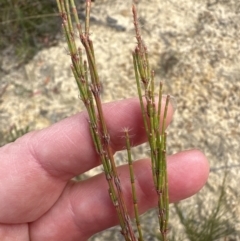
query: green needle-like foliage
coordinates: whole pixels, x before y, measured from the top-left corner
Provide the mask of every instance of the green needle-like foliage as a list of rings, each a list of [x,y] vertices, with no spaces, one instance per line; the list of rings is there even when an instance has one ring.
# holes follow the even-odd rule
[[[90,23],[89,25],[91,2],[90,0],[86,0],[86,8],[85,31],[82,30],[82,27],[78,18],[77,11],[73,0],[57,0],[59,10],[62,20],[63,31],[65,35],[72,62],[71,68],[79,89],[80,95],[89,115],[89,124],[92,137],[96,150],[100,157],[109,187],[109,194],[114,206],[115,206],[118,216],[123,235],[126,240],[136,240],[131,224],[130,218],[123,197],[120,180],[117,171],[113,156],[113,152],[110,143],[110,136],[104,118],[100,96],[101,86],[98,74],[94,51],[93,44],[89,36],[89,31]],[[85,50],[87,61],[83,61],[82,50],[76,46],[74,29],[72,21],[72,15],[75,20],[80,40]],[[73,11],[71,16],[70,9]]]
[[[144,43],[140,34],[140,31],[137,20],[137,12],[135,6],[133,6],[133,19],[136,33],[137,45],[133,54],[133,60],[137,87],[141,108],[146,132],[151,151],[152,172],[154,184],[158,196],[159,222],[160,230],[163,241],[167,240],[168,223],[169,215],[169,209],[168,186],[167,173],[166,150],[166,145],[167,135],[165,131],[167,113],[170,96],[167,96],[163,113],[163,118],[161,121],[162,97],[162,83],[160,83],[159,90],[158,102],[156,105],[155,98],[154,73],[149,65],[147,48]],[[162,127],[159,128],[161,122]]]
[[[11,49],[14,50],[14,54],[20,64],[27,62],[33,57],[36,52],[44,47],[51,46],[55,44],[57,39],[57,34],[59,31],[59,26],[57,18],[56,10],[56,3],[52,0],[1,0],[0,3],[0,51],[1,51],[7,48],[11,45]]]
[[[133,164],[131,153],[131,147],[130,140],[129,131],[126,127],[124,130],[124,132],[126,141],[126,145],[128,160],[130,176],[132,191],[132,195],[134,207],[135,219],[139,236],[138,241],[143,241],[143,236],[141,227],[140,222],[138,207],[137,202],[137,195],[135,185],[135,180],[134,175]]]
[[[108,191],[113,204],[115,206],[118,216],[122,234],[126,241],[143,241],[143,236],[140,221],[137,203],[137,195],[135,187],[132,159],[130,151],[131,149],[129,134],[126,127],[125,132],[126,146],[128,157],[135,217],[139,238],[135,236],[123,196],[121,185],[114,160],[109,133],[105,122],[100,95],[101,85],[98,73],[93,44],[89,36],[91,0],[86,0],[86,13],[84,32],[82,26],[79,20],[75,4],[73,0],[56,0],[62,21],[63,30],[67,43],[72,62],[71,67],[74,76],[80,93],[81,98],[87,110],[89,118],[89,125],[90,131],[95,148],[100,157],[109,187]],[[147,49],[142,40],[138,26],[135,6],[133,6],[133,14],[137,40],[138,44],[133,54],[133,59],[136,81],[145,128],[151,150],[152,170],[154,183],[158,197],[159,219],[160,230],[163,241],[167,241],[168,217],[168,186],[166,156],[166,144],[167,136],[165,132],[168,106],[170,97],[167,96],[162,112],[162,83],[160,85],[159,96],[156,104],[155,99],[154,73],[149,65]],[[77,46],[75,40],[76,35],[74,31],[75,25],[82,44],[83,48]],[[163,113],[163,118],[160,120],[161,112]],[[73,20],[76,22],[73,26]],[[85,62],[84,58],[88,59]],[[161,128],[159,127],[161,122]]]
[[[204,241],[209,240],[213,241],[222,239],[226,241],[228,236],[236,233],[236,230],[231,225],[229,221],[223,216],[228,212],[226,202],[226,193],[225,189],[226,187],[226,183],[227,173],[225,173],[217,202],[215,207],[211,210],[210,214],[199,217],[200,215],[195,213],[191,210],[193,212],[186,216],[186,211],[183,212],[177,203],[174,206],[177,214],[179,218],[185,229],[185,233],[187,237],[190,241]],[[205,205],[200,203],[199,205]]]

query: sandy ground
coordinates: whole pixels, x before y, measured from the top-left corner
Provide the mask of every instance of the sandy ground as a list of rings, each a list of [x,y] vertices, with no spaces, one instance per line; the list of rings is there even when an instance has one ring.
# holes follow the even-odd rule
[[[164,0],[160,1],[152,0],[140,0],[138,6],[142,33],[149,50],[150,61],[156,73],[156,81],[164,80],[165,86],[165,92],[174,96],[177,107],[173,121],[168,129],[169,138],[168,143],[168,153],[171,154],[184,149],[199,148],[204,152],[210,161],[211,171],[208,184],[197,197],[191,198],[182,205],[186,207],[199,207],[199,203],[209,204],[202,207],[204,213],[213,209],[225,171],[229,173],[226,189],[229,208],[225,215],[227,220],[233,213],[237,219],[231,223],[240,232],[239,218],[240,214],[239,191],[238,185],[240,180],[239,170],[240,148],[240,16],[240,4],[238,0],[223,1],[199,0]],[[77,88],[69,68],[70,61],[64,40],[61,35],[58,45],[49,49],[45,49],[40,52],[27,64],[17,69],[12,56],[5,55],[2,60],[2,69],[6,74],[1,73],[0,90],[0,138],[14,124],[20,127],[30,126],[32,130],[46,127],[83,109],[83,105],[79,99]],[[135,43],[131,12],[131,0],[96,1],[92,10],[92,21],[91,36],[95,44],[98,68],[103,87],[102,97],[105,102],[129,97],[137,95],[134,79],[131,56]],[[112,230],[92,238],[92,240],[113,240],[113,234],[117,240],[121,240],[120,235]],[[136,158],[148,152],[144,147],[134,150]],[[154,234],[157,221],[152,221],[152,212],[150,212],[147,223],[151,222]],[[179,230],[183,229],[175,217],[172,226]],[[121,153],[116,157],[119,162],[125,159]],[[150,234],[148,240],[156,240]],[[234,240],[240,240],[236,236]],[[93,175],[95,171],[88,174]]]

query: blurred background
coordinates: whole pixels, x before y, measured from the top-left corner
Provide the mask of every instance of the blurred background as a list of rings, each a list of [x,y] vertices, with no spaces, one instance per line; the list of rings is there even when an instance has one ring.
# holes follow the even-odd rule
[[[240,4],[238,0],[160,0],[138,0],[139,18],[143,37],[148,47],[150,61],[156,74],[156,82],[164,81],[164,91],[174,96],[176,109],[174,119],[168,130],[168,153],[172,154],[184,149],[197,148],[201,149],[209,159],[211,170],[208,183],[199,194],[171,207],[171,217],[170,240],[224,240],[233,241],[240,240],[239,168],[240,164],[240,53]],[[0,146],[12,141],[29,131],[46,127],[83,109],[74,80],[69,67],[70,61],[61,29],[61,21],[58,15],[55,1],[51,0],[34,1],[22,0],[0,0],[0,7],[0,137]],[[131,0],[94,0],[91,18],[91,37],[94,42],[100,76],[103,86],[102,98],[104,102],[126,98],[137,95],[134,79],[131,56],[135,43],[131,12]],[[146,240],[159,240],[157,224],[156,210],[151,210],[142,217],[146,231]],[[115,227],[95,236],[90,240],[122,240],[119,229]],[[136,159],[149,155],[147,146],[134,147],[133,154]],[[80,19],[84,19],[84,0],[76,2]],[[125,153],[121,152],[116,155],[117,164],[125,163]],[[88,172],[84,178],[95,174],[102,169],[98,169]]]

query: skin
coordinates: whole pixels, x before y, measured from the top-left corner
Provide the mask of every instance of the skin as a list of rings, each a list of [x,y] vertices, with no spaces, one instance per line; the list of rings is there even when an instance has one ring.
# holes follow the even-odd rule
[[[79,183],[70,180],[75,176],[85,172],[100,164],[99,158],[94,149],[89,131],[86,111],[82,112],[63,120],[45,129],[29,133],[14,142],[0,148],[0,176],[1,180],[0,187],[0,241],[58,241],[62,240],[67,241],[86,240],[94,234],[118,223],[116,213],[107,192],[107,183],[104,175],[100,174]],[[169,194],[171,202],[176,202],[191,196],[200,190],[208,179],[209,167],[206,157],[198,150],[187,150],[168,157]],[[132,144],[137,145],[146,141],[140,109],[137,99],[128,99],[123,101],[112,102],[104,105],[104,112],[111,139],[111,144],[115,152],[124,149],[124,139],[121,130],[127,127],[132,131]],[[138,196],[138,204],[142,213],[157,205],[156,194],[153,187],[150,160],[144,159],[133,162],[136,175],[135,179]],[[126,199],[127,207],[132,215],[133,212],[128,171],[127,166],[118,167],[122,188]],[[171,122],[173,111],[170,105],[166,122]]]

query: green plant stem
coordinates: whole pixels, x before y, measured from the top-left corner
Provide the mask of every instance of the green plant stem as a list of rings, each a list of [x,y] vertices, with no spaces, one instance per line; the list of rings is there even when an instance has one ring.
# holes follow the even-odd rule
[[[139,214],[137,200],[137,195],[135,185],[135,180],[133,167],[133,163],[131,153],[131,148],[129,132],[127,128],[125,128],[124,131],[126,142],[126,147],[128,159],[129,168],[131,184],[132,192],[133,203],[134,207],[135,219],[136,224],[139,236],[138,241],[143,241],[143,236],[141,227]]]
[[[170,96],[167,96],[162,120],[161,121],[162,99],[162,83],[160,83],[158,101],[158,105],[156,109],[155,99],[154,72],[151,70],[149,65],[147,48],[144,43],[140,34],[140,31],[137,20],[137,12],[134,5],[132,9],[133,13],[133,18],[137,42],[137,46],[133,54],[133,60],[137,87],[144,124],[151,151],[151,158],[153,182],[158,196],[158,207],[160,232],[163,241],[167,241],[167,236],[169,213],[168,183],[167,176],[166,147],[166,135],[165,131],[166,127],[166,119]],[[145,93],[144,97],[144,101],[141,93]],[[141,88],[141,82],[143,87],[143,91]],[[160,130],[160,122],[162,126]]]
[[[98,153],[102,163],[109,188],[108,192],[117,212],[121,228],[121,231],[126,241],[135,241],[137,240],[134,234],[127,208],[124,199],[120,181],[113,155],[110,137],[105,120],[101,99],[100,97],[101,85],[97,69],[93,44],[89,36],[90,24],[90,18],[91,0],[86,0],[86,13],[84,33],[79,20],[74,0],[56,0],[62,20],[63,31],[65,35],[72,62],[71,68],[79,90],[81,98],[87,110],[89,118],[89,128],[96,151]],[[133,58],[134,68],[138,92],[144,125],[151,151],[152,174],[155,188],[158,196],[159,220],[160,230],[163,241],[167,241],[168,211],[168,187],[167,174],[166,151],[166,133],[165,133],[168,105],[170,97],[167,96],[162,120],[160,119],[162,107],[162,85],[160,82],[160,87],[157,107],[156,108],[155,97],[154,73],[151,69],[149,64],[147,48],[143,42],[138,26],[136,9],[133,5],[133,15],[137,41],[137,46],[133,54]],[[140,222],[134,178],[131,154],[131,149],[129,133],[126,128],[125,134],[131,182],[135,218],[139,236],[138,240],[143,241],[143,237]],[[75,21],[79,37],[85,50],[87,61],[83,61],[83,53],[82,49],[77,47],[75,40],[75,35],[72,20],[72,16]],[[159,126],[161,122],[162,126],[160,130]]]
[[[90,0],[86,0],[85,34],[82,32],[82,28],[77,15],[76,7],[73,0],[70,0],[70,4],[69,6],[69,0],[57,0],[59,11],[62,18],[64,32],[68,45],[72,62],[71,68],[77,83],[80,93],[81,98],[88,112],[90,131],[96,150],[102,162],[104,170],[109,187],[109,194],[113,204],[115,206],[124,238],[128,241],[135,241],[136,239],[132,228],[130,219],[123,196],[121,185],[114,160],[110,140],[110,136],[105,121],[100,95],[101,86],[96,65],[93,44],[89,37],[89,25],[91,2]],[[72,10],[81,42],[84,47],[86,53],[88,65],[82,59],[82,50],[76,47],[75,38],[70,10],[70,5]],[[90,84],[88,81],[88,73],[90,73]]]

